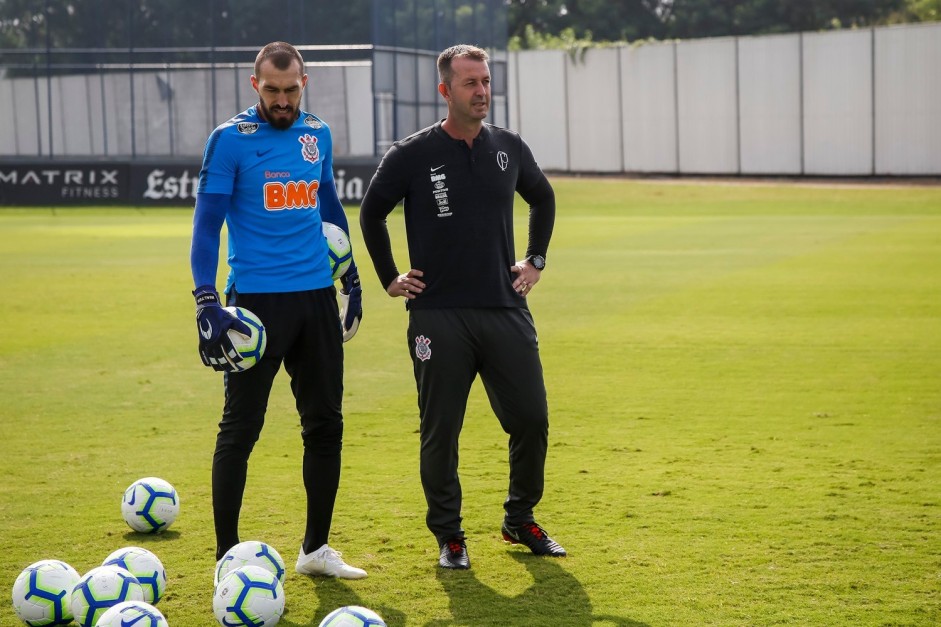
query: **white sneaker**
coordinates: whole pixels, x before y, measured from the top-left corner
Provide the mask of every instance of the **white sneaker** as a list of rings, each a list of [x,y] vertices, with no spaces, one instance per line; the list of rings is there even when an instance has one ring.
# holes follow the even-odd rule
[[[368,576],[365,570],[348,565],[342,559],[340,553],[325,544],[311,554],[305,554],[301,546],[295,572],[307,575],[329,576],[344,579],[358,579]]]

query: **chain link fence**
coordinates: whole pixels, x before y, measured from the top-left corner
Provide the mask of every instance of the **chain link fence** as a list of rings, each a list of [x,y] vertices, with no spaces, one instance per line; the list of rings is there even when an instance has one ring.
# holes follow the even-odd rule
[[[347,0],[343,3],[284,0],[274,10],[270,4],[235,0],[88,0],[78,3],[57,0],[8,0],[0,6],[0,105],[8,111],[8,124],[0,129],[0,159],[96,158],[111,159],[198,158],[212,128],[257,101],[249,81],[256,51],[268,41],[285,40],[297,45],[306,59],[310,76],[303,107],[326,119],[334,132],[336,156],[376,157],[393,141],[441,118],[443,111],[436,89],[436,52],[455,43],[473,43],[491,50],[494,79],[494,122],[506,126],[508,119],[506,96],[506,8],[501,0],[462,2],[455,0]]]

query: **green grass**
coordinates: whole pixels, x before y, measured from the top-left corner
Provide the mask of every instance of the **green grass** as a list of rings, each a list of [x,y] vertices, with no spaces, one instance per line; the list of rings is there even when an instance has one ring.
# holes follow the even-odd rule
[[[564,561],[535,558],[503,544],[498,533],[507,473],[506,440],[478,384],[472,394],[462,441],[464,513],[473,570],[445,573],[436,568],[437,548],[424,526],[424,504],[418,478],[415,388],[405,344],[406,314],[400,301],[386,298],[354,232],[366,292],[364,325],[347,348],[344,468],[331,542],[371,576],[356,582],[314,580],[292,574],[303,525],[299,428],[285,374],[277,379],[265,430],[252,458],[242,520],[242,539],[264,539],[279,550],[288,562],[286,626],[314,625],[337,605],[360,604],[375,608],[394,626],[934,625],[941,623],[941,187],[857,187],[555,179],[559,211],[546,274],[530,298],[539,331],[552,413],[546,496],[536,516],[571,553]],[[174,627],[212,625],[211,596],[214,542],[209,497],[210,461],[222,399],[221,378],[197,359],[188,259],[191,212],[177,209],[0,210],[0,293],[5,294],[0,347],[0,587],[9,591],[20,569],[41,558],[62,558],[84,573],[122,545],[143,545],[161,556],[169,573],[168,595],[158,604]],[[153,537],[132,533],[120,517],[120,494],[136,477],[163,476],[181,493],[182,515],[166,534]],[[389,218],[400,262],[406,264],[400,213]],[[8,598],[0,604],[0,626],[17,625]],[[525,209],[519,207],[518,241],[525,240]]]

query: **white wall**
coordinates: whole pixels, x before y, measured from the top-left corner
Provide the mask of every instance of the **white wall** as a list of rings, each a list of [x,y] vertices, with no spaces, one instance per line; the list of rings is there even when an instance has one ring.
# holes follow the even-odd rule
[[[802,170],[801,85],[800,48],[802,37],[798,34],[760,37],[746,37],[739,39],[738,50],[739,85],[739,117],[741,172],[745,174],[800,174]]]
[[[37,80],[22,78],[0,80],[0,104],[7,112],[11,124],[0,126],[0,155],[33,157],[48,155],[50,121],[53,132],[53,151],[55,155],[76,157],[120,155],[201,157],[207,137],[213,128],[257,102],[257,96],[250,84],[251,64],[230,68],[179,70],[170,73],[153,70],[136,70],[133,74],[119,73],[61,76]],[[371,65],[308,63],[309,80],[302,106],[326,120],[333,134],[336,155],[371,155],[374,141]],[[135,109],[128,106],[133,82]]]
[[[678,158],[675,66],[676,62],[676,48],[673,42],[621,48],[621,103],[623,158],[624,170],[636,172],[675,172],[679,170]]]
[[[864,176],[877,175],[941,175],[941,23],[857,30],[684,41],[621,47],[616,70],[609,49],[589,51],[582,65],[569,61],[562,51],[527,51],[510,55],[511,126],[520,131],[545,169],[573,171],[709,174]],[[620,99],[620,121],[611,119],[611,102]],[[620,154],[615,155],[610,140],[620,131]],[[619,94],[615,97],[612,82],[618,81]]]
[[[868,30],[809,33],[803,36],[803,53],[804,165],[806,174],[825,175],[873,175],[873,133],[872,30]]]
[[[516,128],[530,147],[541,167],[548,170],[569,170],[569,122],[567,92],[567,77],[565,51],[521,51],[510,56],[509,64],[516,67],[513,75],[514,79],[508,86],[511,102],[517,99],[519,115]]]
[[[726,38],[719,38],[680,42],[677,46],[677,83],[679,154],[679,168],[682,173],[735,173],[739,170],[737,115],[736,40]]]
[[[582,55],[566,55],[567,99],[569,130],[569,149],[570,169],[574,171],[603,172],[623,172],[620,89],[617,79],[619,72],[619,53],[617,48],[589,49]]]
[[[771,175],[941,175],[941,23],[856,30],[671,42],[588,50],[583,56],[557,50],[510,52],[507,62],[509,126],[520,132],[545,170],[568,172],[642,172]],[[7,114],[7,124],[0,126],[0,157],[47,156],[51,125],[56,156],[176,155],[199,158],[210,130],[257,100],[249,82],[250,64],[217,69],[214,82],[209,70],[137,70],[132,74],[136,105],[133,113],[127,105],[132,75],[116,73],[51,78],[0,78],[0,105]],[[393,110],[385,106],[375,116],[371,65],[312,64],[303,107],[324,117],[333,129],[337,156],[372,156],[376,136],[375,119],[388,128]],[[441,117],[440,102],[428,77],[420,89],[428,92],[429,116]],[[495,99],[493,123],[504,124],[503,101]],[[174,96],[168,101],[159,81],[169,84]]]
[[[0,145],[3,149],[0,153],[16,155],[22,154],[37,155],[41,146],[45,146],[48,139],[48,132],[44,132],[48,118],[47,98],[48,88],[45,80],[17,79],[0,81],[0,104],[7,115],[7,124],[0,125]]]
[[[880,174],[909,175],[938,174],[941,170],[941,38],[937,24],[879,29],[875,32],[875,73],[876,78],[875,121],[876,172]]]
[[[346,108],[346,119],[350,121],[348,132],[348,150],[346,154],[355,155],[368,155],[372,153],[375,139],[372,121],[373,117],[373,103],[371,85],[372,66],[365,64],[361,66],[349,66],[344,68],[347,89]]]

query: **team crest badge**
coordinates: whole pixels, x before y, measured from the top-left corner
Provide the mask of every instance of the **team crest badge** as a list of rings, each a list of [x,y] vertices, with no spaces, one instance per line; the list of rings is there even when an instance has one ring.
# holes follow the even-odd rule
[[[507,153],[503,151],[499,151],[496,156],[498,165],[502,171],[506,171],[508,164],[509,159]]]
[[[297,139],[302,145],[302,155],[305,160],[311,163],[316,163],[319,158],[319,150],[317,144],[317,138],[309,134],[304,134]]]
[[[431,351],[430,346],[431,340],[423,335],[420,335],[415,338],[415,356],[421,361],[427,361],[431,356]]]

